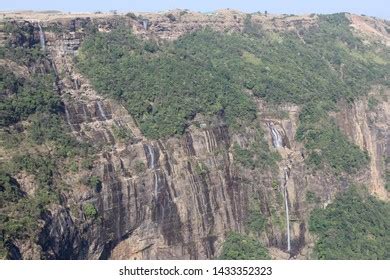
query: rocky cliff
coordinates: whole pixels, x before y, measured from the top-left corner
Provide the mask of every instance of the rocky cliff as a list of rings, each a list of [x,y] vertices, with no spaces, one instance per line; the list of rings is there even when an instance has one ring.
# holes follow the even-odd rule
[[[328,170],[314,170],[304,161],[307,155],[304,145],[296,139],[300,107],[295,105],[284,105],[279,108],[285,114],[277,114],[264,100],[256,99],[258,113],[255,125],[261,127],[270,150],[279,154],[280,158],[275,167],[250,169],[238,164],[233,151],[235,145],[244,148],[258,140],[255,130],[249,127],[239,132],[231,130],[218,115],[213,122],[207,122],[200,116],[195,117],[199,125],[191,124],[183,135],[157,140],[146,139],[137,123],[121,104],[96,92],[87,78],[80,73],[75,64],[80,46],[90,25],[97,25],[100,32],[108,32],[123,18],[118,16],[94,15],[74,17],[66,15],[38,21],[34,19],[43,15],[30,15],[27,19],[8,20],[28,28],[30,37],[9,38],[9,34],[2,33],[3,40],[10,40],[16,46],[45,44],[46,62],[28,68],[15,65],[3,58],[0,63],[23,75],[35,67],[42,67],[41,71],[55,72],[55,85],[61,98],[63,109],[61,115],[72,136],[82,142],[90,143],[95,149],[91,169],[58,170],[58,179],[71,188],[62,191],[60,203],[52,204],[41,219],[37,242],[16,239],[12,256],[25,258],[78,259],[214,259],[220,254],[223,242],[229,231],[248,233],[247,222],[249,214],[254,209],[266,220],[265,230],[256,237],[269,247],[271,257],[279,259],[298,258],[309,259],[315,239],[308,230],[309,213],[315,207],[326,207],[339,191],[354,183],[368,185],[371,193],[384,200],[389,200],[389,192],[385,189],[386,159],[390,154],[389,126],[390,118],[389,90],[381,86],[373,87],[368,96],[347,104],[340,101],[338,110],[332,113],[337,124],[350,140],[368,153],[371,164],[356,174],[335,175]],[[173,11],[169,16],[161,14],[143,14],[136,17],[125,17],[126,24],[139,37],[174,40],[183,34],[205,26],[228,32],[242,31],[245,14],[232,11],[223,11],[210,15]],[[316,24],[316,16],[287,16],[257,15],[252,18],[268,30],[299,30]],[[353,16],[358,34],[364,26],[373,26],[367,32],[377,40],[389,40],[388,26],[382,21]],[[34,183],[28,175],[18,174],[16,179],[25,193],[34,192]],[[92,220],[85,215],[84,206],[91,204],[96,208],[98,217]],[[85,178],[100,177],[98,189],[86,186]],[[118,137],[118,129],[132,132],[130,138]],[[10,155],[2,149],[0,158],[5,161]],[[370,101],[370,96],[380,100],[373,107]],[[307,199],[309,193],[316,198],[314,203]],[[81,167],[82,159],[77,159],[74,164]]]

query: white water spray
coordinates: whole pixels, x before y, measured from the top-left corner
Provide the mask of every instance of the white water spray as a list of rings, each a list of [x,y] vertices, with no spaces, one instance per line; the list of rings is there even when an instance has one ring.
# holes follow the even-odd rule
[[[148,27],[148,21],[149,20],[145,19],[143,21],[143,27],[146,31]]]
[[[75,77],[74,82],[75,90],[76,90],[80,89],[78,87],[78,81]]]
[[[41,26],[38,21],[39,32],[40,42],[41,48],[44,52],[45,50],[45,39],[43,31]]]
[[[87,112],[85,108],[86,108],[86,106],[84,103],[82,106],[84,118],[85,118],[85,121],[87,121],[88,117]]]
[[[148,152],[150,156],[151,162],[151,168],[154,169],[155,167],[155,158],[154,149],[149,145],[147,145]]]
[[[107,121],[108,120],[102,106],[100,101],[97,101],[97,105],[100,113],[103,118],[103,119]]]
[[[74,130],[73,127],[73,126],[70,120],[70,115],[68,110],[66,106],[65,107],[65,113],[68,125],[69,125],[72,130]]]
[[[154,177],[155,181],[154,184],[155,182],[154,186],[155,185],[154,187],[155,197],[157,201],[158,193],[158,178],[159,180],[158,176],[158,172],[154,172]]]
[[[272,142],[275,148],[279,148],[283,147],[283,140],[281,135],[277,129],[275,127],[272,122],[268,124],[271,132]]]
[[[290,252],[291,248],[290,228],[290,224],[289,211],[288,202],[287,183],[289,179],[289,172],[288,168],[285,168],[284,175],[284,187],[283,185],[284,191],[285,208],[286,214],[286,222],[287,240],[287,251]]]

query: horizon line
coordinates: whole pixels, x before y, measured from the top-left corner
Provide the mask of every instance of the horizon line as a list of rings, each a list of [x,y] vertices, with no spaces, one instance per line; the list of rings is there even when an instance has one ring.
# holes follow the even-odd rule
[[[347,14],[363,16],[384,20],[388,21],[390,19],[370,15],[361,13],[357,13],[342,11],[331,13],[324,13],[312,12],[293,14],[295,13],[273,13],[265,10],[265,11],[248,12],[237,9],[231,8],[224,8],[218,9],[211,11],[197,11],[189,9],[176,8],[174,9],[163,10],[157,11],[147,11],[125,10],[119,10],[113,9],[108,11],[106,10],[82,11],[68,11],[60,10],[52,9],[54,10],[49,9],[33,10],[29,9],[5,10],[0,10],[0,13],[25,13],[58,14],[103,14],[122,15],[126,15],[126,13],[131,13],[131,12],[140,14],[145,13],[160,14],[175,11],[186,11],[191,13],[212,14],[216,13],[220,11],[232,11],[241,13],[246,14],[264,14],[266,11],[268,15],[278,15],[299,16],[315,14],[316,15],[324,15],[343,14]]]

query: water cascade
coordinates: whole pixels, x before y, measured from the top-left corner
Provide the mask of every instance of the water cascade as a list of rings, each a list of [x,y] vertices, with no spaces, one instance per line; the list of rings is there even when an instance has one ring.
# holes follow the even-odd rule
[[[154,197],[156,205],[156,220],[158,216],[158,207],[159,193],[160,177],[159,170],[156,170],[155,156],[155,152],[153,146],[151,145],[146,145],[146,149],[145,150],[147,153],[147,157],[149,162],[149,166],[152,170],[154,178]]]
[[[145,19],[141,22],[143,23],[143,27],[146,31],[148,29],[148,25],[149,21],[146,19]]]
[[[73,126],[70,120],[70,115],[68,110],[66,106],[65,107],[65,113],[67,122],[71,129],[74,130]]]
[[[88,117],[86,109],[86,105],[84,104],[82,105],[83,113],[85,120],[86,122],[88,119]]]
[[[286,222],[287,240],[287,251],[290,252],[291,248],[290,228],[290,224],[289,211],[288,202],[287,183],[289,179],[289,169],[287,166],[284,171],[284,183],[283,187],[284,195],[285,206],[286,218]]]
[[[155,167],[155,156],[153,147],[149,145],[147,145],[147,149],[150,156],[151,163],[150,164],[151,169],[154,169]]]
[[[43,31],[41,26],[38,22],[39,32],[40,42],[41,48],[44,52],[45,50],[45,39]]]
[[[283,140],[282,136],[279,132],[275,127],[271,121],[268,125],[270,129],[271,133],[272,141],[273,145],[275,148],[279,148],[283,147]]]
[[[78,81],[76,77],[74,80],[73,78],[75,89],[76,90],[78,90],[79,89],[78,85]]]
[[[100,113],[103,118],[103,119],[107,121],[108,120],[106,116],[100,101],[97,101],[97,105]]]
[[[158,194],[158,185],[159,177],[158,172],[154,172],[154,191],[156,200],[157,200]]]

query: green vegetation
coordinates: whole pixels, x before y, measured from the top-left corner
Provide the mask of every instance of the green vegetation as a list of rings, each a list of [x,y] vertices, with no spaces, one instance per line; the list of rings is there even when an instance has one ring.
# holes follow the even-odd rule
[[[226,37],[222,34],[207,30],[186,35],[176,42],[160,46],[151,41],[144,42],[138,39],[127,30],[117,29],[110,33],[94,35],[85,41],[81,49],[79,59],[79,67],[91,80],[98,91],[121,100],[127,104],[127,109],[136,119],[145,135],[154,138],[163,137],[183,133],[190,120],[198,113],[208,115],[223,114],[230,124],[238,125],[237,119],[249,121],[255,119],[255,108],[249,97],[242,93],[242,89],[232,79],[232,71],[228,68],[236,61],[230,61],[229,65],[225,65],[225,56],[231,57],[230,52],[224,48],[235,41],[233,37]],[[235,58],[239,63],[241,55],[235,51]],[[235,43],[231,48],[237,48]]]
[[[258,128],[255,135],[254,139],[251,143],[248,148],[241,148],[236,142],[233,146],[233,153],[235,161],[242,166],[250,169],[261,168],[276,167],[276,163],[280,160],[280,156],[278,152],[272,152],[269,148],[268,144],[265,140],[263,132]]]
[[[199,176],[204,176],[208,174],[209,173],[209,169],[208,168],[206,164],[205,166],[205,164],[201,162],[197,162],[195,165],[195,170],[196,174],[201,175]]]
[[[297,140],[304,141],[309,152],[308,162],[317,168],[325,165],[330,166],[336,173],[347,172],[352,174],[368,163],[369,159],[368,155],[366,151],[360,151],[359,147],[349,142],[333,121],[321,116],[315,116],[310,109],[308,113],[304,109],[300,116],[301,124],[297,132]],[[318,117],[318,120],[313,119]]]
[[[77,65],[92,82],[98,92],[120,101],[132,115],[146,137],[157,139],[182,134],[198,113],[208,123],[217,119],[228,123],[230,132],[253,128],[257,115],[255,99],[260,98],[272,107],[275,115],[285,117],[286,113],[277,109],[279,104],[288,103],[299,105],[301,110],[296,138],[304,143],[308,154],[307,161],[315,168],[329,168],[337,174],[353,174],[369,163],[368,155],[350,142],[332,119],[330,112],[337,110],[339,101],[351,102],[366,93],[373,83],[389,85],[389,67],[390,55],[386,48],[379,44],[365,44],[351,32],[347,18],[342,14],[320,17],[318,25],[291,33],[265,31],[248,16],[245,20],[243,33],[221,33],[208,28],[184,35],[173,43],[139,39],[123,26],[124,19],[118,16],[111,32],[97,32],[91,21],[82,27],[90,34],[81,47]],[[4,23],[4,31],[13,38],[0,47],[0,59],[8,62],[0,65],[0,147],[11,152],[9,161],[0,164],[0,256],[6,254],[5,243],[24,238],[36,239],[39,220],[50,204],[57,202],[62,184],[60,175],[63,170],[78,171],[79,165],[88,171],[93,168],[94,152],[87,143],[80,143],[73,138],[63,120],[63,105],[59,96],[56,74],[28,24],[15,23]],[[309,228],[320,237],[315,249],[318,258],[388,258],[389,230],[389,206],[366,195],[359,195],[357,191],[349,190],[324,210],[314,210]],[[257,126],[253,141],[244,147],[233,145],[233,155],[237,164],[250,169],[274,168],[281,156],[270,149],[261,130]],[[221,259],[253,259],[268,258],[268,254],[260,242],[249,236],[231,232],[226,239]],[[266,220],[260,215],[260,208],[250,206],[246,222],[249,234],[258,233],[265,227]],[[126,142],[133,140],[132,132],[127,128],[114,126],[112,130],[116,139]],[[28,195],[22,191],[16,179],[21,174],[33,183],[35,189]],[[85,203],[83,209],[86,219],[97,219],[98,213],[93,203]],[[84,182],[99,193],[102,186],[101,180],[93,175]],[[194,166],[198,175],[206,175],[209,171],[206,165],[200,162]],[[136,161],[133,166],[138,175],[146,170],[145,162]],[[315,204],[318,200],[313,193],[307,192],[307,202]],[[372,111],[379,101],[369,96],[368,105]],[[55,32],[62,32],[63,26],[52,24],[49,29]],[[390,174],[386,172],[386,190],[390,189]],[[134,19],[134,14],[128,14],[126,20]],[[274,217],[277,210],[271,209],[271,213]],[[172,21],[176,20],[172,15],[167,15]],[[275,223],[281,223],[276,216]]]
[[[338,172],[354,172],[367,163],[367,155],[351,144],[332,122],[329,112],[336,109],[338,100],[351,100],[366,93],[372,83],[388,84],[389,64],[389,55],[378,46],[366,46],[351,32],[348,21],[344,14],[320,16],[319,26],[300,30],[301,38],[294,33],[267,33],[248,16],[245,20],[243,33],[221,33],[206,29],[184,35],[175,42],[165,43],[141,40],[120,26],[109,33],[92,34],[84,43],[81,49],[78,64],[82,72],[88,76],[98,91],[125,103],[147,137],[159,138],[182,133],[197,113],[207,116],[216,115],[224,117],[231,129],[246,125],[255,118],[256,109],[248,91],[272,104],[293,103],[303,106],[298,137],[309,151],[309,162],[331,168]],[[252,148],[246,150],[235,148],[235,152],[243,156],[242,165],[254,168],[257,160],[251,158]]]
[[[39,40],[36,40],[32,31],[28,25],[21,24],[17,24],[14,22],[6,22],[4,25],[4,32],[7,34],[11,34],[10,38],[17,38],[17,40],[10,40],[6,41],[4,45],[0,46],[0,58],[8,59],[16,62],[20,65],[30,67],[37,63],[40,63],[45,60],[45,55],[40,48],[39,44]],[[16,44],[18,40],[19,41],[19,45]]]
[[[218,259],[229,260],[247,260],[266,259],[270,259],[267,248],[257,239],[261,234],[265,228],[267,221],[262,215],[260,208],[259,200],[252,197],[249,200],[248,211],[248,215],[245,222],[249,234],[242,234],[235,232],[229,232],[223,244],[222,251]]]
[[[310,230],[318,235],[318,240],[315,246],[315,256],[320,259],[390,259],[390,204],[382,202],[367,194],[360,194],[356,188],[351,188],[344,193],[340,194],[332,204],[328,205],[326,209],[315,209],[311,215],[309,226]]]
[[[126,16],[132,19],[136,20],[137,18],[137,17],[134,13],[130,12],[125,15]]]
[[[10,202],[17,202],[23,195],[23,194],[17,185],[17,182],[8,174],[3,171],[1,171],[0,176],[0,208],[4,208],[6,204]]]
[[[83,169],[90,170],[93,168],[94,158],[94,157],[90,155],[92,154],[87,154],[85,158],[84,157],[82,161],[81,162],[81,166]]]
[[[16,157],[13,159],[14,167],[13,173],[17,173],[23,171],[27,172],[27,173],[35,176],[35,179],[38,185],[43,187],[52,186],[53,184],[53,176],[56,171],[55,162],[48,155],[44,154],[35,155],[33,154],[25,154]]]
[[[245,17],[243,33],[254,37],[261,38],[265,36],[265,33],[262,28],[261,25],[254,23],[251,18],[252,16],[249,14]]]
[[[376,82],[386,84],[389,73],[389,64],[378,63],[379,60],[367,59],[375,55],[376,51],[364,45],[358,38],[354,37],[348,25],[348,21],[342,13],[328,16],[321,16],[319,26],[304,33],[304,39],[307,46],[315,48],[322,59],[326,59],[326,63],[336,70],[328,74],[323,72],[321,80],[317,80],[316,85],[325,87],[315,90],[309,100],[303,100],[303,108],[300,117],[300,126],[297,132],[297,139],[304,142],[309,152],[308,161],[317,167],[330,166],[338,173],[343,172],[353,173],[368,163],[368,154],[363,152],[355,145],[351,144],[337,127],[328,112],[335,109],[337,101],[342,99],[351,101],[358,96],[366,93],[370,85]],[[388,61],[388,54],[378,51],[380,57]],[[328,85],[323,79],[333,83]],[[374,106],[372,99],[370,107]],[[331,74],[336,76],[331,79]]]
[[[320,201],[320,200],[316,195],[315,193],[311,191],[307,191],[306,196],[306,202],[311,203],[319,203]]]
[[[270,259],[267,249],[257,240],[249,236],[233,232],[231,232],[227,236],[223,245],[222,252],[218,259],[227,260],[251,260]]]
[[[236,162],[243,166],[247,168],[254,169],[255,167],[255,163],[253,159],[254,158],[254,154],[248,149],[242,148],[237,144],[236,143],[233,147],[233,151],[234,157]]]
[[[92,203],[85,203],[83,206],[83,212],[87,219],[95,219],[98,215],[98,213],[95,207]]]
[[[390,157],[386,156],[384,156],[384,160],[385,172],[385,189],[390,192]]]
[[[385,189],[390,192],[390,171],[388,170],[387,169],[385,176]]]
[[[14,62],[19,67],[8,67],[5,65],[0,65],[0,128],[7,127],[27,118],[34,114],[58,114],[61,110],[61,101],[59,96],[54,87],[55,83],[55,78],[54,71],[47,71],[46,65],[51,65],[39,47],[39,42],[35,41],[34,36],[29,27],[25,25],[18,25],[15,23],[6,23],[4,28],[6,32],[11,34],[10,38],[19,38],[21,42],[19,46],[14,46],[15,42],[10,39],[0,48],[0,58],[9,60]],[[33,140],[42,141],[38,135],[33,135]],[[30,67],[33,69],[32,74],[27,71]],[[52,119],[46,116],[47,121]],[[58,122],[58,120],[53,120],[53,122]]]
[[[60,108],[60,100],[58,95],[53,90],[53,78],[48,75],[36,74],[28,80],[16,77],[13,73],[3,66],[0,66],[0,95],[6,95],[0,104],[0,127],[5,127],[25,119],[30,115],[36,112],[47,112],[52,113],[58,111]]]
[[[135,170],[137,174],[140,174],[146,171],[146,168],[145,163],[139,160],[138,159],[135,163]]]
[[[91,150],[88,143],[80,143],[69,134],[61,116],[63,108],[60,97],[57,91],[55,73],[48,67],[51,63],[39,47],[39,43],[34,36],[30,25],[14,23],[5,24],[5,30],[12,35],[0,49],[0,58],[11,62],[0,66],[0,145],[9,155],[10,159],[0,163],[0,255],[7,255],[6,244],[21,239],[29,239],[36,243],[40,229],[39,222],[43,214],[52,203],[59,203],[60,188],[63,184],[59,175],[62,170],[67,170],[66,166],[68,159],[88,154]],[[18,182],[15,178],[21,174],[32,184],[28,195],[21,190]],[[71,169],[78,168],[72,160]]]
[[[113,124],[112,129],[114,134],[116,138],[125,142],[129,141],[133,139],[133,135],[131,131],[131,130],[126,127],[122,127],[114,126]]]
[[[89,186],[96,192],[100,192],[102,188],[102,181],[96,176],[91,176],[88,180],[87,182],[88,186]]]
[[[69,129],[65,125],[63,120],[57,113],[55,114],[45,113],[32,115],[29,119],[30,123],[27,128],[29,136],[33,143],[39,145],[44,144],[48,144],[53,145],[56,156],[63,158],[72,157],[79,155],[87,156],[89,152],[92,152],[92,147],[87,143],[82,143],[78,141],[73,137],[65,132]]]
[[[372,96],[371,95],[368,99],[368,109],[372,111],[373,110],[376,108],[379,103],[379,100]]]
[[[250,205],[249,206],[249,211],[247,219],[247,223],[248,229],[254,233],[254,234],[259,235],[264,229],[266,224],[266,220],[262,215],[260,210],[259,201],[251,201]]]
[[[26,238],[33,238],[38,228],[37,220],[40,218],[47,205],[56,201],[56,198],[51,191],[46,188],[41,188],[36,191],[33,196],[27,197],[25,193],[22,192],[16,180],[7,173],[0,169],[0,258],[6,257],[7,251],[4,246],[6,242]]]

